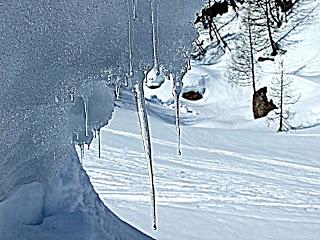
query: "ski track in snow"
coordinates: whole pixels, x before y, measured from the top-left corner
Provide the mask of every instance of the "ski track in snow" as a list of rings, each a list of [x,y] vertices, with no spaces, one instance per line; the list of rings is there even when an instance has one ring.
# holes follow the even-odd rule
[[[157,199],[158,206],[166,206],[214,212],[220,211],[224,213],[262,219],[269,219],[270,215],[256,214],[249,213],[257,208],[263,211],[280,212],[280,216],[276,216],[271,220],[293,222],[298,221],[315,223],[320,224],[320,166],[311,166],[303,162],[295,162],[284,157],[272,157],[250,153],[250,147],[247,154],[235,151],[182,144],[183,157],[176,156],[176,142],[168,141],[153,137],[152,142],[154,151]],[[98,154],[95,141],[91,150],[87,151],[83,161],[93,184],[100,195],[109,205],[114,201],[126,208],[131,205],[149,204],[148,177],[144,155],[141,146],[141,136],[136,132],[122,131],[115,129],[103,128],[102,133],[103,142],[101,152],[101,159],[97,158]],[[126,144],[125,148],[119,147],[125,142],[133,144]],[[222,210],[227,206],[232,210]],[[292,214],[297,217],[292,219]]]
[[[146,217],[149,213],[146,206],[150,206],[148,173],[140,134],[135,113],[133,107],[132,97],[125,91],[118,102],[116,111],[110,124],[102,129],[101,159],[99,159],[96,139],[85,154],[83,163],[97,192],[106,204],[128,222],[161,239],[283,239],[320,239],[320,134],[318,124],[310,124],[315,128],[284,134],[270,133],[257,125],[244,113],[251,102],[235,97],[233,102],[241,101],[242,105],[226,106],[225,101],[232,102],[224,96],[234,96],[237,89],[227,88],[223,78],[223,68],[193,65],[193,73],[206,78],[206,90],[203,100],[195,103],[187,102],[190,107],[200,113],[198,117],[182,113],[182,156],[177,156],[173,111],[148,101],[147,106],[150,118],[152,150],[153,152],[158,213],[159,221],[159,233],[150,233],[151,227],[142,221],[151,221],[151,217]],[[295,79],[306,95],[304,101],[312,101],[319,96],[319,71],[314,67],[319,61],[319,49],[313,58],[292,64],[290,73]],[[216,237],[196,235],[217,233]],[[191,216],[198,219],[184,219]],[[313,111],[318,114],[316,107]],[[226,88],[228,92],[222,93]],[[168,227],[162,230],[162,226]]]

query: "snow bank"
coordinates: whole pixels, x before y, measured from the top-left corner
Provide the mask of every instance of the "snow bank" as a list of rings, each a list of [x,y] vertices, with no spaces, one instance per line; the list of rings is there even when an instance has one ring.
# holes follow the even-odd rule
[[[92,130],[97,129],[107,124],[112,114],[114,102],[113,90],[107,84],[123,82],[128,76],[133,81],[142,81],[141,72],[151,68],[153,57],[151,10],[150,1],[136,1],[134,7],[131,1],[106,1],[102,0],[86,1],[31,1],[15,0],[0,3],[0,43],[1,60],[0,91],[1,106],[0,111],[0,137],[2,145],[0,151],[0,235],[3,240],[21,239],[144,239],[148,237],[123,222],[105,207],[93,189],[87,176],[81,165],[74,149],[74,143],[90,143],[93,137]],[[188,1],[182,0],[173,2],[168,0],[159,2],[158,14],[159,40],[162,46],[159,50],[159,60],[167,71],[177,73],[185,65],[187,53],[191,50],[191,42],[194,35],[192,23],[195,11],[203,4],[201,0]]]
[[[49,182],[45,183],[34,182],[29,184],[25,184],[20,188],[6,200],[0,203],[0,215],[1,227],[0,229],[1,239],[64,239],[68,240],[107,239],[113,239],[117,237],[121,239],[148,239],[144,235],[123,222],[118,218],[107,208],[106,208],[92,188],[88,177],[80,164],[75,151],[71,149],[71,152],[64,166],[64,171],[62,171]]]

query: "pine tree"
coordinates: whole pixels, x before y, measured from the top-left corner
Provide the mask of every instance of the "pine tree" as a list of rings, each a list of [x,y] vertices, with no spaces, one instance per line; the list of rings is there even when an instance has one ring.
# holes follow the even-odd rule
[[[232,51],[231,56],[231,60],[229,66],[229,70],[228,75],[229,81],[237,84],[241,86],[252,86],[254,93],[256,90],[255,57],[255,52],[259,49],[258,32],[257,33],[253,23],[256,17],[256,13],[252,13],[254,1],[250,0],[245,4],[245,11],[241,17],[239,29],[239,33],[235,42],[235,47]]]
[[[272,98],[275,100],[275,103],[278,107],[278,109],[274,111],[274,115],[269,117],[268,116],[268,121],[279,121],[279,126],[278,130],[279,132],[291,130],[293,127],[290,122],[295,114],[290,108],[293,104],[297,103],[300,97],[295,91],[292,86],[293,81],[285,75],[284,71],[283,62],[281,59],[278,68],[278,76],[274,77],[272,82],[271,93]]]

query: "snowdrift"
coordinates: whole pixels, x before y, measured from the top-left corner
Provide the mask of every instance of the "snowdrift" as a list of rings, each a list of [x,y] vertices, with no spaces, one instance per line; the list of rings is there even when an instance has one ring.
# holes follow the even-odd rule
[[[112,115],[114,100],[113,89],[108,84],[122,85],[125,79],[130,78],[132,83],[143,80],[138,78],[143,71],[152,67],[154,48],[152,42],[151,1],[104,1],[100,0],[88,1],[31,1],[15,0],[0,3],[0,15],[1,54],[0,97],[1,101],[0,116],[1,121],[0,130],[1,147],[0,152],[0,235],[2,240],[24,239],[148,239],[149,237],[120,220],[103,204],[93,189],[74,149],[74,143],[91,142],[93,129],[97,129],[107,124]],[[195,32],[192,25],[195,11],[201,7],[202,1],[198,0],[191,2],[185,0],[173,1],[166,0],[158,3],[158,34],[162,47],[157,52],[159,60],[168,71],[177,73],[185,63],[185,54],[190,52],[192,39]]]

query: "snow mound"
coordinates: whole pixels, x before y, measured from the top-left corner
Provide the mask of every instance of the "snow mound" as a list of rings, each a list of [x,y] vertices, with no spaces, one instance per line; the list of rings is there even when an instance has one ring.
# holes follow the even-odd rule
[[[74,144],[90,144],[95,135],[94,131],[107,124],[113,112],[115,98],[110,84],[121,85],[129,78],[132,84],[143,81],[143,72],[151,68],[154,50],[152,42],[151,2],[147,0],[141,1],[106,1],[102,0],[88,1],[82,0],[70,2],[66,0],[50,2],[14,0],[0,3],[1,62],[0,93],[1,104],[0,113],[0,137],[2,145],[0,151],[0,235],[3,240],[25,239],[149,239],[149,237],[120,220],[102,202],[92,187],[89,179],[82,167],[74,149]],[[195,32],[192,22],[196,11],[202,4],[201,0],[188,1],[186,0],[172,1],[167,0],[158,2],[159,57],[159,61],[167,72],[179,72],[185,63]]]
[[[158,70],[156,68],[152,68],[148,73],[146,79],[146,86],[151,89],[155,89],[160,87],[164,82],[166,79],[162,71],[160,69],[159,73]]]

